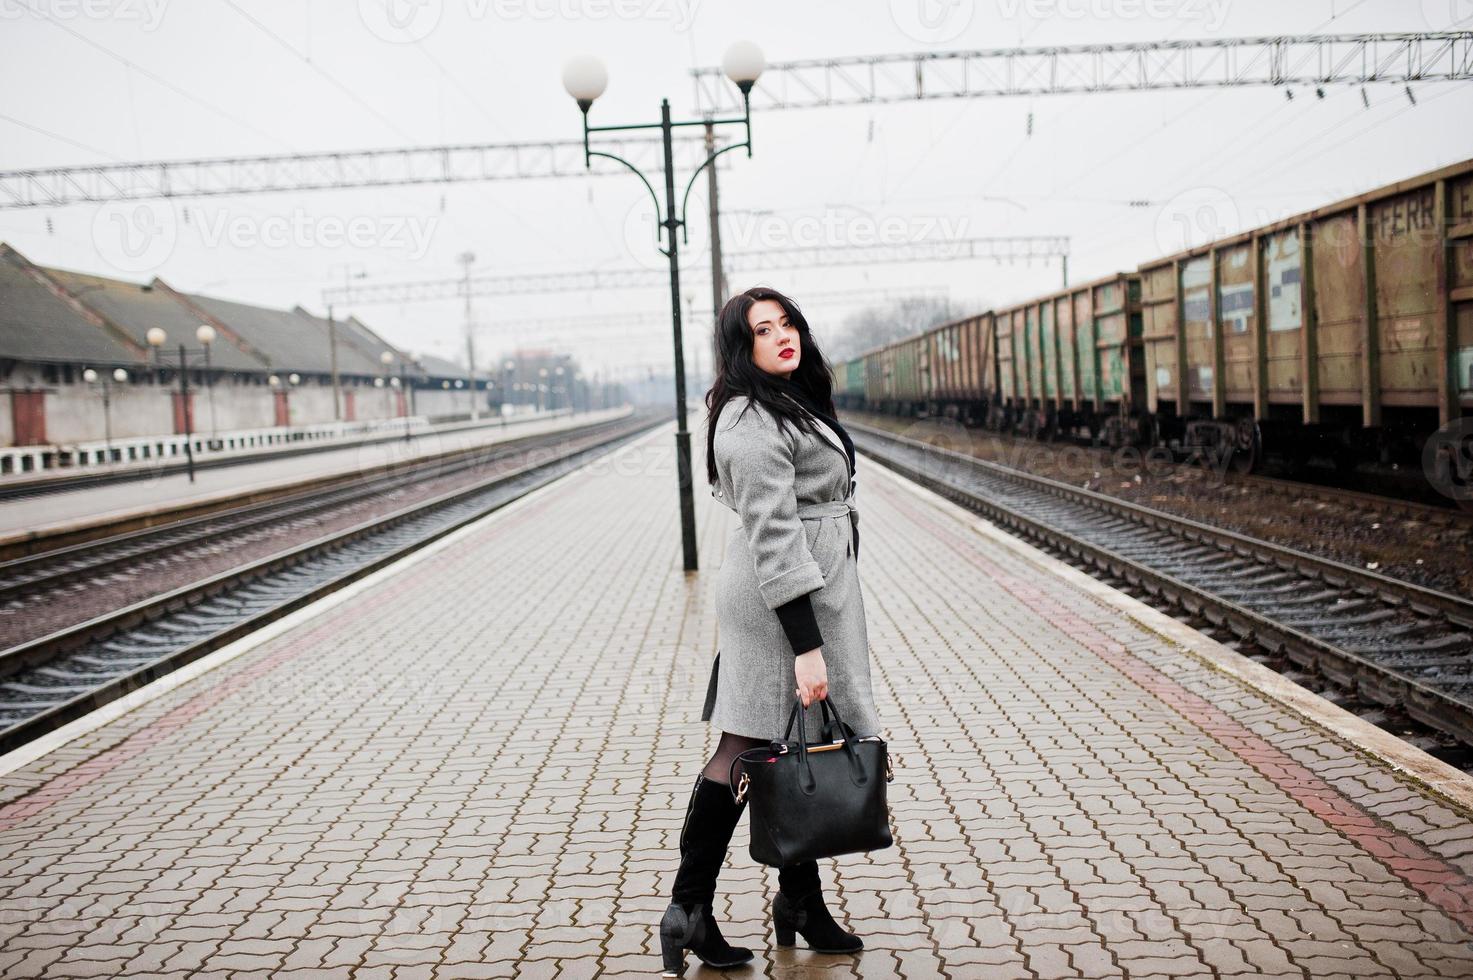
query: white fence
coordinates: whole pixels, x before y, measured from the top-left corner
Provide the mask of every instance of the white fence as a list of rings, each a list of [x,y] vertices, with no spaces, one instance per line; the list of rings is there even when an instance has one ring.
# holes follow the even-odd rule
[[[0,475],[100,472],[142,464],[177,461],[186,458],[186,446],[191,444],[196,461],[225,456],[250,454],[317,444],[350,443],[401,433],[407,425],[413,433],[422,433],[431,427],[423,416],[414,416],[325,423],[294,427],[278,427],[194,434],[189,440],[183,434],[147,436],[63,445],[20,446],[0,448]],[[478,421],[433,426],[436,432],[556,417],[570,413],[568,409],[553,411],[520,413],[500,419],[489,415]]]

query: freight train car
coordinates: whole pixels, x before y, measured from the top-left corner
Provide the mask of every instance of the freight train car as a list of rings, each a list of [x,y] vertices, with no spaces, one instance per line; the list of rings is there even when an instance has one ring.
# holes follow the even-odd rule
[[[1473,160],[1142,265],[1147,406],[1159,443],[1232,454],[1240,468],[1251,468],[1265,452],[1291,457],[1321,455],[1348,466],[1360,458],[1414,458],[1427,434],[1473,408]]]
[[[1450,421],[1473,414],[1473,166],[1471,160],[1155,261],[1124,273],[944,325],[865,353],[843,369],[863,378],[863,395],[843,406],[904,415],[942,415],[1045,438],[1066,432],[1109,445],[1157,445],[1184,452],[1208,452],[1248,471],[1267,454],[1298,461],[1317,455],[1347,466],[1365,458],[1416,462],[1427,437]]]
[[[1120,273],[1045,296],[995,313],[1000,326],[998,353],[1002,382],[998,408],[990,420],[993,427],[1048,438],[1065,432],[1116,446],[1140,441],[1148,427],[1144,418],[1145,380],[1141,349],[1140,279],[1135,273]]]

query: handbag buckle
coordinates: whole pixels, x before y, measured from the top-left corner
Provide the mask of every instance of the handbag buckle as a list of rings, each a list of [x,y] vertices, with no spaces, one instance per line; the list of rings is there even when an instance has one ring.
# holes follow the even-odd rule
[[[740,777],[736,794],[734,800],[738,803],[742,802],[746,795],[750,780],[747,773],[743,772]]]

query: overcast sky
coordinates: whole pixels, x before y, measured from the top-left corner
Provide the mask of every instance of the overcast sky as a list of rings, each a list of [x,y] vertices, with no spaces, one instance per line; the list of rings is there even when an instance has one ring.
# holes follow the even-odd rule
[[[0,170],[142,160],[579,138],[579,113],[559,81],[565,59],[588,51],[606,61],[611,82],[591,115],[595,123],[657,122],[663,97],[679,119],[695,117],[691,67],[716,65],[732,40],[753,40],[771,61],[972,48],[1295,34],[1434,30],[1473,25],[1473,0],[853,0],[726,3],[706,0],[0,0]],[[1416,84],[1414,106],[1400,86],[1346,88],[1295,94],[1264,88],[963,100],[761,112],[754,116],[754,156],[732,153],[720,175],[726,248],[751,250],[822,236],[839,245],[883,227],[926,241],[1001,235],[1069,235],[1071,281],[1084,281],[1180,249],[1185,223],[1237,231],[1473,156],[1473,84]],[[459,254],[473,251],[477,275],[665,267],[650,238],[652,205],[636,177],[595,160],[606,176],[231,196],[159,204],[0,211],[0,236],[35,262],[144,282],[156,274],[177,287],[270,306],[322,309],[322,289],[335,283],[449,278],[460,274]],[[478,361],[517,345],[563,348],[610,372],[670,368],[669,286],[588,295],[560,292],[476,300]],[[947,296],[963,310],[1023,299],[1058,286],[1057,264],[999,265],[977,260],[732,273],[734,290],[761,281],[792,293],[821,338],[860,305],[913,289]],[[395,343],[446,357],[464,351],[464,307],[453,302],[359,305],[353,311]],[[693,194],[686,288],[698,313],[691,334],[709,331],[705,203]],[[118,239],[143,223],[164,230],[146,249]],[[921,4],[944,26],[927,34]]]

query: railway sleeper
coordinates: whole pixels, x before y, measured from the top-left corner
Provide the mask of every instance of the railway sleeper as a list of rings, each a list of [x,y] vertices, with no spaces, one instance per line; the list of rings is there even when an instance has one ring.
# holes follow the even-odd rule
[[[1257,587],[1253,594],[1274,598],[1290,596],[1294,597],[1279,604],[1287,606],[1301,605],[1311,599],[1318,602],[1333,599],[1338,599],[1344,596],[1344,592],[1338,589],[1321,587],[1318,591],[1309,596],[1303,596],[1302,590],[1314,584],[1299,578],[1269,588]]]
[[[72,656],[77,663],[100,668],[118,668],[124,670],[134,669],[154,662],[156,658],[152,657],[130,657],[104,658],[83,653]]]
[[[1401,653],[1410,655],[1425,654],[1437,654],[1460,651],[1468,651],[1470,647],[1469,638],[1463,634],[1449,634],[1413,644],[1399,644],[1388,647],[1371,647],[1370,650],[1380,655]]]
[[[37,674],[65,683],[86,682],[84,689],[89,689],[101,680],[105,680],[121,672],[117,670],[80,671],[51,666],[36,669]]]
[[[1393,662],[1394,668],[1416,675],[1418,679],[1433,678],[1439,686],[1453,683],[1466,682],[1469,676],[1469,667],[1466,650],[1425,657],[1414,657],[1402,662]]]
[[[1,686],[5,690],[28,695],[75,695],[89,692],[93,690],[95,685],[91,684],[71,685],[39,685],[16,682],[7,682]],[[5,707],[12,707],[8,703]],[[59,697],[54,700],[63,700]]]
[[[1462,715],[1450,717],[1445,705],[1438,703],[1424,704],[1420,697],[1408,697],[1400,706],[1409,717],[1436,730],[1450,732],[1466,744],[1473,744],[1473,711],[1465,711]]]
[[[1315,635],[1330,642],[1339,643],[1342,638],[1353,638],[1364,634],[1363,627],[1372,625],[1390,618],[1394,618],[1395,614],[1389,611],[1384,610],[1355,617],[1314,618],[1301,621],[1300,628],[1314,631]]]
[[[175,638],[148,638],[129,633],[109,640],[101,645],[103,649],[126,655],[146,655],[153,659],[173,649],[177,642]]]

